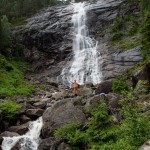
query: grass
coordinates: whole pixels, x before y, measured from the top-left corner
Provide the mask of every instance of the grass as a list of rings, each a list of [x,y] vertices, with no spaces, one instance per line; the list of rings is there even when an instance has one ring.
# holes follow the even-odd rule
[[[6,58],[2,56],[0,56],[0,96],[1,98],[10,97],[15,97],[19,95],[30,95],[33,91],[34,90],[33,86],[24,81],[24,72],[26,71],[27,65],[26,63],[20,60],[6,60]]]

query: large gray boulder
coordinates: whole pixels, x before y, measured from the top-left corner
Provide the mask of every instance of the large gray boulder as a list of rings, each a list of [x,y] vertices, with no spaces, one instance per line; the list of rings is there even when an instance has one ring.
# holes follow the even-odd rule
[[[26,111],[26,115],[30,117],[37,118],[41,116],[42,116],[42,115],[44,111],[43,109],[38,108],[36,109],[27,109]]]
[[[23,135],[28,131],[29,123],[28,121],[27,123],[17,126],[11,126],[9,129],[8,127],[8,131],[13,132],[15,132],[21,135]]]
[[[84,114],[78,107],[74,105],[71,99],[67,99],[60,101],[55,104],[50,108],[49,108],[44,112],[43,117],[43,121],[42,136],[45,138],[50,137],[56,129],[63,127],[66,123],[67,124],[75,122],[78,122],[82,124],[86,121],[85,115]]]
[[[112,87],[113,81],[111,80],[108,80],[101,82],[97,87],[95,91],[95,94],[99,94],[103,93],[107,94],[112,91]]]
[[[52,137],[45,139],[41,140],[40,144],[39,145],[38,150],[71,150],[71,149],[68,145],[63,142],[63,139],[59,138]]]

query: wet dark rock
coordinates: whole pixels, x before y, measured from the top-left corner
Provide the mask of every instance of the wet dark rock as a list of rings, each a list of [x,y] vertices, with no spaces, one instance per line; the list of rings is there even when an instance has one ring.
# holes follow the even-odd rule
[[[107,94],[112,91],[112,87],[113,81],[111,80],[108,80],[104,81],[100,83],[95,91],[95,94],[99,94],[103,93]]]
[[[60,101],[55,104],[50,108],[47,108],[43,115],[43,120],[42,135],[45,139],[46,138],[53,134],[53,132],[57,129],[62,127],[66,124],[74,122],[80,122],[82,125],[86,120],[84,113],[78,108],[79,107],[74,106],[70,99],[65,99],[67,100]]]
[[[13,132],[15,132],[21,135],[25,134],[28,130],[29,124],[29,122],[26,123],[18,126],[10,126],[12,127],[8,128],[8,131]]]
[[[25,115],[21,115],[23,116],[20,116],[20,123],[23,124],[27,123],[27,122],[31,121],[31,119]]]
[[[39,145],[38,150],[71,150],[71,149],[68,145],[63,142],[64,140],[60,138],[50,137],[51,138],[43,139],[42,139]]]
[[[12,132],[6,131],[2,133],[1,132],[0,136],[4,137],[8,137],[19,136],[19,134],[15,132]]]
[[[41,116],[42,116],[42,115],[44,112],[44,110],[39,108],[40,109],[27,109],[26,111],[26,115],[30,117],[38,119],[37,118]]]

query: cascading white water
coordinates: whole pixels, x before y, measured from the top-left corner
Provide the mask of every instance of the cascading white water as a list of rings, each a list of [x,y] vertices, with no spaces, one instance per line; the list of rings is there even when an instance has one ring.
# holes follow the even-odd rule
[[[86,8],[84,3],[74,3],[74,14],[72,17],[74,37],[73,42],[73,54],[74,52],[73,62],[71,66],[68,71],[68,68],[63,69],[62,74],[61,74],[63,82],[66,83],[70,84],[75,80],[77,80],[77,83],[82,84],[89,82],[93,83],[94,84],[100,83],[102,76],[100,69],[100,55],[97,50],[97,46],[98,42],[95,40],[89,37],[88,29],[86,25]]]
[[[20,150],[37,150],[38,146],[38,145],[40,138],[39,139],[41,129],[43,124],[42,117],[41,117],[35,121],[31,122],[29,125],[29,131],[24,135],[20,136],[8,137],[4,137],[4,139],[2,145],[2,150],[11,150],[11,148],[17,144],[18,141],[20,145]]]

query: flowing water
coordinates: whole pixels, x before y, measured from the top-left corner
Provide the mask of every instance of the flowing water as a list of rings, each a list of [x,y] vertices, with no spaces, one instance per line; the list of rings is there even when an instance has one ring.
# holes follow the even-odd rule
[[[29,131],[24,135],[20,136],[8,137],[4,137],[4,139],[2,145],[2,150],[11,150],[11,148],[15,146],[15,145],[19,143],[19,150],[37,150],[38,146],[38,145],[40,138],[39,139],[41,129],[43,124],[42,117],[41,117],[35,121],[31,122],[29,125]]]
[[[86,12],[88,8],[88,6],[85,6],[85,3],[74,3],[74,15],[72,16],[73,30],[74,37],[73,40],[73,60],[72,65],[66,68],[64,68],[61,74],[62,78],[64,84],[68,83],[69,84],[75,80],[77,80],[77,83],[82,84],[89,82],[93,83],[94,84],[100,83],[102,76],[100,69],[100,58],[101,60],[100,54],[97,50],[97,48],[98,42],[90,37],[88,31],[88,29],[86,25],[87,15],[86,17]]]

